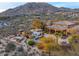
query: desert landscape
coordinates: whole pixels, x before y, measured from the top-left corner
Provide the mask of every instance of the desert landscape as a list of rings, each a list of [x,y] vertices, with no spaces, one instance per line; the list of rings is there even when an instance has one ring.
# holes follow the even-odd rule
[[[11,9],[9,9],[5,11],[0,13],[0,56],[79,56],[79,48],[78,50],[79,46],[79,8],[72,9],[72,8],[61,7],[57,7],[52,5],[48,3],[43,2],[41,3],[32,2],[30,3],[26,3],[24,4]]]

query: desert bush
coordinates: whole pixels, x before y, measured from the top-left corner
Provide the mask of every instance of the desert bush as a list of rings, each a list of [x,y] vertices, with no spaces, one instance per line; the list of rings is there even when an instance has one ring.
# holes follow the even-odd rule
[[[12,43],[8,43],[5,49],[6,52],[10,52],[15,50],[16,46],[15,44],[11,42]]]
[[[77,34],[75,34],[69,37],[68,38],[69,43],[72,43],[74,40],[79,39],[79,35]]]

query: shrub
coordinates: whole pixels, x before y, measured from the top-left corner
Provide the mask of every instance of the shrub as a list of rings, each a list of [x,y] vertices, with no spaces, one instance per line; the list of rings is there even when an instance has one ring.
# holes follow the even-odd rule
[[[77,34],[75,34],[69,37],[68,38],[69,43],[72,43],[74,41],[72,40],[79,39],[79,35]]]
[[[18,50],[20,52],[24,51],[23,50],[23,47],[19,47]]]
[[[44,49],[45,48],[44,44],[40,43],[38,43],[37,46],[39,49]]]
[[[36,44],[35,43],[33,40],[29,40],[31,41],[28,41],[28,44],[32,46]]]
[[[14,51],[16,47],[17,46],[13,43],[8,43],[5,49],[7,49],[5,51],[7,52]]]
[[[44,42],[48,39],[45,37],[41,37],[40,40]]]
[[[34,37],[36,36],[32,36],[32,39],[36,38]]]

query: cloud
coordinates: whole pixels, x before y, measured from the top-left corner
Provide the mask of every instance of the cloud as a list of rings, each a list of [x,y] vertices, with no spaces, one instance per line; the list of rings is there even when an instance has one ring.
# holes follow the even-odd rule
[[[0,13],[4,11],[6,11],[6,9],[0,9]]]

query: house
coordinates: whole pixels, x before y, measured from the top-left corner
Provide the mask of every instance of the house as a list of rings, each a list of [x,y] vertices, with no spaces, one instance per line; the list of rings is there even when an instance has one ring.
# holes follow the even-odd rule
[[[33,36],[37,37],[37,38],[42,36],[42,29],[32,29],[31,31]]]
[[[53,22],[54,25],[58,25],[70,27],[70,26],[75,25],[75,23],[71,21],[59,21],[57,22]]]
[[[46,26],[48,31],[53,32],[58,32],[59,30],[59,32],[63,31],[67,32],[67,28],[68,29],[74,26],[75,24],[75,22],[69,21],[55,21],[55,23],[54,21],[52,25],[48,25]]]
[[[67,29],[67,27],[65,26],[55,25],[51,25],[53,26],[47,26],[48,29],[58,31],[62,31]]]

